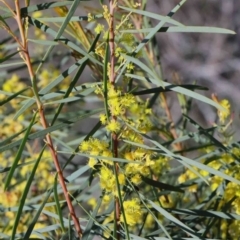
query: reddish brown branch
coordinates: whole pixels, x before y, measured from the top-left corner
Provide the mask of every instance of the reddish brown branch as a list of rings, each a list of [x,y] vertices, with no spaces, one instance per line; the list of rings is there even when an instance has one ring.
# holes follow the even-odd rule
[[[109,0],[109,10],[110,14],[109,27],[109,32],[110,40],[109,38],[110,55],[110,83],[113,84],[115,83],[115,73],[114,69],[115,65],[115,47],[114,42],[115,38],[114,27],[114,8],[115,10],[114,0]]]
[[[115,42],[114,23],[114,13],[116,5],[116,1],[114,0],[109,0],[109,11],[110,15],[109,24],[109,38],[110,58],[110,78],[109,80],[112,85],[116,84],[115,83]],[[117,239],[120,239],[119,229],[120,227],[120,217],[121,213],[119,199],[120,198],[116,197],[115,200],[116,224],[117,222]],[[114,157],[118,157],[118,138],[116,133],[112,133],[113,151],[113,153]],[[117,162],[114,163],[115,172],[118,176],[118,171],[119,171]],[[113,121],[117,121],[117,117],[113,115],[112,116]]]
[[[20,47],[23,53],[22,57],[23,57],[28,69],[29,74],[31,78],[33,86],[33,90],[35,95],[41,122],[42,126],[46,129],[48,128],[48,124],[45,117],[44,110],[43,106],[38,95],[37,86],[36,87],[35,75],[32,66],[29,54],[27,40],[23,25],[21,18],[20,11],[19,0],[15,0],[16,13],[15,18],[17,22],[20,31],[21,39],[22,40],[18,42],[21,42]],[[63,190],[64,196],[66,200],[71,217],[74,223],[74,225],[79,237],[83,236],[82,235],[82,231],[80,225],[79,219],[76,216],[75,211],[73,206],[64,180],[63,173],[60,166],[59,162],[58,157],[54,148],[52,140],[50,134],[46,134],[46,142],[49,148],[58,175],[59,182]]]

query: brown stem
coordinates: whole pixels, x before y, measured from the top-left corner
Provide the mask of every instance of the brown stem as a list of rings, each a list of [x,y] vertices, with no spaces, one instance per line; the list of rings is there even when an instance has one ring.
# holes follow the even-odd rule
[[[110,37],[109,41],[110,53],[110,67],[111,65],[110,74],[110,83],[113,84],[115,83],[115,73],[114,69],[115,65],[115,48],[114,41],[115,37],[114,30],[114,9],[115,7],[114,0],[109,0],[109,8],[110,13],[109,28],[109,33]]]
[[[115,47],[114,43],[115,39],[114,26],[114,13],[116,5],[116,0],[109,0],[109,11],[110,15],[109,24],[109,34],[110,38],[109,38],[110,58],[110,78],[109,80],[112,85],[116,84],[115,83]],[[120,239],[119,229],[120,227],[120,215],[121,215],[119,199],[117,196],[115,199],[116,222],[117,224],[117,239]],[[112,133],[113,151],[113,153],[114,157],[118,157],[118,138],[116,133]],[[118,168],[118,163],[114,162],[114,166],[116,174],[118,174],[119,169]],[[117,117],[113,115],[112,114],[112,119],[114,119],[114,121],[117,121]]]
[[[28,69],[28,71],[32,81],[34,94],[35,95],[41,122],[42,126],[46,129],[48,128],[48,124],[45,117],[44,110],[43,106],[38,95],[37,86],[36,87],[35,75],[32,66],[29,54],[27,40],[24,31],[21,18],[20,11],[19,0],[15,0],[16,13],[15,18],[17,22],[20,32],[22,43],[20,46],[24,54],[23,55],[25,61]],[[75,211],[73,206],[64,180],[63,173],[60,166],[59,162],[58,157],[54,148],[52,140],[50,134],[46,134],[46,142],[49,148],[58,176],[59,182],[63,190],[64,195],[68,206],[69,211],[79,237],[83,236],[82,235],[82,231],[80,225],[79,219],[76,216]]]

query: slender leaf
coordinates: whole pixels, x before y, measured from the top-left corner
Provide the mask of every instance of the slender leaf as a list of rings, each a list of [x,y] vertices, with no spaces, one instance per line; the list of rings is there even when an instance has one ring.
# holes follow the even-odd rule
[[[29,39],[27,40],[30,42],[32,42],[37,44],[38,45],[45,45],[49,46],[58,45],[58,42],[57,41],[43,40]]]
[[[183,230],[184,231],[191,235],[193,237],[199,237],[197,233],[192,229],[190,228],[186,225],[180,221],[172,215],[167,212],[166,210],[161,207],[157,205],[153,202],[151,200],[147,200],[147,202],[161,214],[166,218],[168,219]]]
[[[37,132],[29,135],[27,139],[27,141],[30,140],[46,136],[46,134],[53,132],[57,130],[62,129],[82,119],[84,119],[94,114],[101,112],[104,109],[94,109],[96,110],[88,111],[87,112],[87,113],[83,115],[74,117],[71,119],[62,119],[60,120],[61,122],[52,126],[48,127],[48,128]],[[2,147],[0,147],[0,152],[2,152],[13,148],[21,144],[22,140],[19,140]]]
[[[101,206],[102,202],[102,198],[99,198],[96,206],[91,214],[90,218],[84,231],[82,238],[82,240],[86,240],[94,238],[93,237],[91,233],[91,231],[96,220],[95,219],[98,213],[99,209]]]
[[[65,179],[69,180],[67,181],[71,183],[72,182],[75,180],[84,173],[89,170],[90,167],[87,165],[85,166],[80,168]]]
[[[55,203],[56,203],[56,207],[60,222],[61,227],[63,232],[65,232],[64,224],[63,219],[62,211],[60,205],[58,194],[57,185],[57,178],[58,180],[57,175],[58,177],[57,173],[56,176],[54,180],[54,184],[53,188]]]
[[[213,106],[217,108],[222,111],[227,111],[221,105],[206,97],[202,95],[187,89],[183,88],[179,86],[174,86],[176,87],[171,87],[171,90],[176,92],[181,93],[192,98],[196,99]],[[137,79],[150,82],[156,84],[158,84],[158,82],[156,79],[145,77],[140,76],[133,74],[126,74],[126,76]],[[172,86],[171,84],[163,81],[162,83],[164,87],[171,86]]]
[[[21,144],[19,148],[17,153],[10,170],[6,178],[4,186],[4,190],[6,190],[8,188],[11,181],[12,177],[20,159],[26,143],[28,139],[29,135],[33,125],[34,125],[36,116],[38,112],[36,112],[33,117],[31,122],[28,127],[23,139],[21,140]]]
[[[163,27],[157,32],[163,32],[176,33],[180,32],[189,33],[210,33],[229,34],[237,34],[234,31],[222,28],[212,27],[193,26],[173,26],[169,27]],[[134,30],[136,29],[124,30],[123,30],[119,32],[126,33],[146,33],[152,31],[153,28],[144,28],[146,29],[142,29]]]
[[[12,230],[12,233],[11,240],[14,240],[15,238],[15,236],[19,222],[22,212],[25,202],[28,193],[36,172],[37,168],[42,156],[45,149],[46,145],[45,145],[39,155],[28,179],[25,187],[21,197],[20,200],[19,208],[16,215],[14,223]]]
[[[42,17],[38,18],[35,18],[41,22],[63,22],[65,19],[65,17]],[[83,21],[88,21],[88,16],[74,16],[70,18],[69,22],[73,22],[76,21],[74,22]],[[103,15],[101,14],[97,14],[99,15],[92,15],[93,19],[98,19],[103,18]]]
[[[26,7],[21,8],[21,17],[28,15],[30,13],[38,11],[50,9],[55,7],[64,6],[72,4],[72,1],[63,1],[59,2],[56,2],[42,3],[35,5],[33,5]],[[6,19],[6,18],[13,17],[11,12],[9,10],[8,13],[4,14],[2,17]],[[80,0],[83,1],[85,0]]]
[[[0,64],[5,61],[7,61],[7,60],[12,58],[14,56],[20,52],[21,51],[17,51],[7,56],[1,56],[0,60]]]
[[[16,93],[10,95],[7,99],[0,101],[0,106],[4,105],[5,104],[13,99],[14,99],[24,92],[30,88],[26,88],[24,89],[23,89],[19,91]]]
[[[0,70],[1,68],[12,67],[18,65],[24,65],[24,62],[20,61],[22,62],[13,62],[6,64],[0,64]]]
[[[46,193],[45,199],[44,199],[42,203],[39,207],[38,210],[30,224],[24,236],[24,239],[29,239],[30,236],[34,228],[34,227],[38,220],[40,215],[48,200],[48,199],[50,196],[52,192],[52,190],[48,190]]]
[[[166,16],[163,16],[159,14],[154,14],[156,13],[141,10],[137,9],[128,8],[123,6],[119,6],[119,8],[126,10],[130,12],[137,13],[137,14],[145,16],[151,18],[156,19],[160,21],[163,21],[164,23],[168,23],[178,26],[184,26],[184,25],[175,20],[174,20],[170,18],[166,18]]]
[[[139,66],[141,69],[142,70],[144,71],[154,78],[156,81],[157,82],[161,85],[163,85],[163,80],[159,79],[157,75],[154,73],[153,72],[151,69],[139,60],[136,58],[130,56],[124,55],[122,56],[129,62],[131,62]]]
[[[136,164],[143,164],[139,161],[134,161],[134,162],[121,158],[108,157],[97,155],[86,154],[79,152],[75,152],[77,153],[73,153],[76,155],[87,157],[92,158],[90,157],[102,160],[109,160],[115,162],[129,163]],[[58,151],[58,153],[71,154],[74,154],[71,152],[63,151],[62,151]]]
[[[183,190],[178,187],[167,184],[159,181],[155,181],[155,180],[142,176],[142,180],[147,184],[157,188],[166,190],[171,191],[177,192],[184,193],[184,190]]]
[[[16,169],[19,168],[32,164],[36,161],[34,159],[33,161],[29,161],[21,164],[18,164],[16,167]],[[8,172],[11,168],[12,167],[4,167],[6,168],[1,168],[0,171],[0,173]]]

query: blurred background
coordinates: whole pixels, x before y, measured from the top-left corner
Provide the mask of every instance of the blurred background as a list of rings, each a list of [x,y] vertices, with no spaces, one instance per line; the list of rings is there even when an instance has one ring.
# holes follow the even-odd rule
[[[234,0],[192,0],[186,2],[181,8],[172,18],[188,26],[212,26],[230,29],[236,32],[236,35],[192,33],[161,33],[157,35],[158,44],[161,54],[161,59],[164,76],[170,82],[174,81],[173,74],[177,73],[183,83],[191,83],[195,81],[200,85],[207,86],[210,90],[205,94],[210,97],[213,92],[221,99],[226,97],[232,105],[232,110],[234,113],[234,124],[233,129],[239,134],[239,121],[240,85],[240,1]],[[192,116],[196,121],[205,122],[208,126],[215,121],[215,112],[211,106],[194,101],[196,106],[195,111]],[[175,0],[148,0],[147,10],[151,12],[158,13],[165,16],[179,1]],[[234,139],[239,139],[238,134],[236,134]],[[171,104],[174,108],[174,103]]]

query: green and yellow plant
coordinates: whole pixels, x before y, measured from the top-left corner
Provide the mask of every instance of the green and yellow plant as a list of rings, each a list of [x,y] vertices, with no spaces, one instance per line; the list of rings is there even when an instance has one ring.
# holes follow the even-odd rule
[[[234,34],[234,31],[213,27],[186,26],[173,19],[174,15],[188,0],[182,0],[165,16],[146,11],[146,1],[109,0],[108,2],[99,1],[99,8],[85,7],[85,2],[80,0],[51,2],[34,5],[30,0],[22,1],[16,0],[12,2],[1,0],[1,12],[0,19],[1,27],[8,36],[1,40],[1,69],[8,69],[2,75],[0,96],[1,106],[1,141],[0,145],[1,167],[0,203],[1,207],[0,234],[1,239],[93,239],[97,236],[103,239],[237,239],[240,233],[240,207],[239,144],[233,140],[230,128],[232,122],[230,104],[227,99],[218,100],[216,94],[210,99],[197,91],[208,90],[195,84],[175,84],[163,80],[159,49],[156,46],[156,34],[167,32],[200,32],[219,34]],[[195,120],[189,117],[193,99],[215,107],[219,119],[209,128],[201,127]],[[168,100],[170,91],[177,96],[182,115],[178,122],[174,123]],[[83,119],[89,122],[86,134]],[[151,17],[157,21],[156,26],[151,26]],[[78,16],[78,10],[85,11],[85,16]],[[189,131],[187,125],[194,127],[194,132]],[[193,150],[195,158],[188,157]],[[187,143],[188,139],[192,141],[191,147]],[[11,19],[16,20],[12,27]]]

